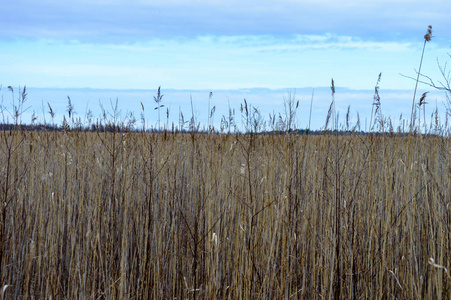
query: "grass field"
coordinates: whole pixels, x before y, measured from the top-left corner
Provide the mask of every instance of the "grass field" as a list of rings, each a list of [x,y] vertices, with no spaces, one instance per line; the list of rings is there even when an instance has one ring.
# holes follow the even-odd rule
[[[451,281],[448,270],[451,254],[450,226],[451,166],[450,139],[443,136],[349,135],[245,134],[159,133],[129,132],[38,131],[17,130],[0,132],[0,178],[1,192],[0,265],[3,299],[290,299],[307,298],[392,299],[451,298]]]

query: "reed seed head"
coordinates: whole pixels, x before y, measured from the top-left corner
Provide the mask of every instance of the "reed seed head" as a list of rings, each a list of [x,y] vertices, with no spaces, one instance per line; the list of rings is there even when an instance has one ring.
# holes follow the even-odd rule
[[[429,25],[427,31],[427,32],[424,37],[425,41],[428,42],[431,40],[432,36],[432,27],[433,26]]]
[[[427,104],[427,102],[425,100],[428,93],[429,92],[424,92],[426,93],[423,93],[420,99],[419,106],[421,106]]]

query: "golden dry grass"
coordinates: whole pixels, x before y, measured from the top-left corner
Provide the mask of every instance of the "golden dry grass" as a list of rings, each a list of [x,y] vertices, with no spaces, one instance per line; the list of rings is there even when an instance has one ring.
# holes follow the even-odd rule
[[[451,282],[444,269],[429,263],[432,257],[435,264],[448,268],[450,260],[450,188],[451,170],[449,137],[340,136],[175,134],[5,131],[1,133],[0,155],[1,216],[1,286],[10,285],[4,290],[3,298],[50,299],[246,299],[350,298],[359,299],[451,298]]]

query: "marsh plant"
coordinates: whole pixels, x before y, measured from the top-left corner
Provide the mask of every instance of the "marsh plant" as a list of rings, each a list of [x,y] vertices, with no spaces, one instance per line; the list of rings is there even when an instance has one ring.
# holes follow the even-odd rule
[[[161,104],[164,95],[162,94],[161,93],[161,86],[159,86],[157,91],[157,95],[153,97],[154,99],[155,104],[158,105],[153,109],[158,110],[158,129],[156,130],[161,130],[160,115],[160,109],[165,107],[163,106],[165,105]],[[167,110],[167,114],[169,114],[169,110]]]
[[[437,119],[424,134],[412,134],[410,126],[399,127],[398,132],[392,131],[391,120],[382,118],[378,93],[379,77],[376,86],[370,127],[381,129],[367,134],[359,134],[360,120],[350,122],[350,107],[340,124],[335,99],[335,83],[331,82],[331,104],[323,131],[305,135],[293,129],[298,103],[288,99],[278,132],[275,112],[267,123],[257,108],[244,100],[238,122],[233,109],[221,121],[221,133],[212,127],[213,109],[209,107],[208,128],[201,131],[193,109],[191,120],[186,120],[180,111],[180,123],[171,130],[148,132],[142,103],[142,130],[135,130],[135,117],[130,114],[123,116],[114,101],[93,124],[73,121],[75,110],[69,98],[65,128],[21,126],[21,113],[26,110],[26,88],[18,95],[10,88],[13,99],[12,110],[1,109],[4,121],[10,117],[12,125],[0,131],[0,281],[2,299],[319,299],[327,298],[372,299],[446,299],[451,297],[450,261],[451,229],[450,191],[451,183],[451,159],[449,129]],[[418,104],[419,113],[423,107],[423,125],[426,94]]]
[[[414,92],[412,103],[411,121],[410,126],[410,131],[412,132],[415,125],[415,110],[414,112],[415,105],[415,101],[417,89],[421,72],[421,69],[423,61],[426,44],[431,41],[432,37],[432,27],[433,26],[429,25],[427,31],[427,32],[424,36],[424,41],[423,48],[420,61],[419,68],[417,74],[416,82]]]
[[[1,183],[2,193],[1,228],[1,278],[4,298],[76,298],[115,299],[136,298],[231,299],[344,297],[349,298],[450,298],[451,284],[448,274],[451,242],[448,234],[451,222],[447,187],[451,185],[449,147],[449,138],[443,135],[422,135],[418,136],[339,134],[308,135],[260,133],[256,131],[261,121],[252,112],[253,107],[244,103],[242,120],[250,129],[249,133],[217,134],[133,131],[130,121],[119,116],[117,111],[104,112],[113,119],[99,125],[94,132],[67,129],[62,131],[34,130],[1,130]]]

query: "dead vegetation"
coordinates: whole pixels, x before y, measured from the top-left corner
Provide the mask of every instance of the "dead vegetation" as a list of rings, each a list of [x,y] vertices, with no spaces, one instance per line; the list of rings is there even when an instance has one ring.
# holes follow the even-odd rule
[[[449,207],[450,167],[449,139],[444,137],[346,136],[325,135],[321,136],[296,135],[137,133],[127,132],[19,131],[2,131],[0,180],[2,189],[1,232],[1,279],[4,298],[103,299],[197,299],[326,298],[338,296],[345,298],[449,298],[451,294],[447,270],[450,259],[450,234],[451,211]]]

